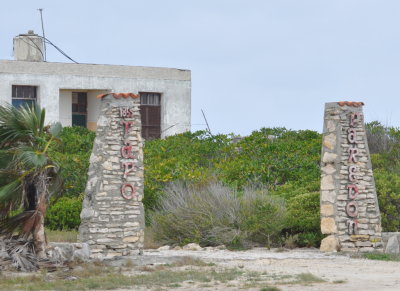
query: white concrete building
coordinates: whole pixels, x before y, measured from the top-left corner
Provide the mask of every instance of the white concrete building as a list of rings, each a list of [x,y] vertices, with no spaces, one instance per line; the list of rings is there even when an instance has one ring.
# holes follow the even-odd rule
[[[95,97],[103,93],[117,93],[126,92],[139,93],[141,100],[142,128],[144,138],[152,138],[163,137],[190,130],[191,118],[191,71],[167,68],[106,65],[43,62],[43,40],[31,31],[26,34],[17,36],[14,40],[14,60],[0,60],[0,101],[5,101],[16,105],[35,102],[46,109],[48,122],[60,121],[64,126],[78,125],[85,126],[92,130],[96,129],[100,100]]]

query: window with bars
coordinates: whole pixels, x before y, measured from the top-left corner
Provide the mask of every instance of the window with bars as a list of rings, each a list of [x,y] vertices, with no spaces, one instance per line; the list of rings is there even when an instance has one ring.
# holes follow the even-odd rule
[[[161,137],[161,94],[159,93],[144,92],[140,92],[140,100],[141,104],[140,106],[142,129],[142,136],[145,140],[152,139],[156,139]]]
[[[32,105],[36,103],[37,99],[37,86],[16,85],[12,85],[12,105],[17,107],[22,106],[26,104]]]

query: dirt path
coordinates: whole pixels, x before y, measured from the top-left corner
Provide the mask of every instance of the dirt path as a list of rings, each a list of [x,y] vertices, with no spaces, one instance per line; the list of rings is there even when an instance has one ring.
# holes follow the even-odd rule
[[[199,258],[207,262],[215,263],[217,267],[226,268],[237,268],[244,271],[261,273],[270,278],[293,278],[299,274],[310,273],[326,281],[327,282],[313,283],[285,284],[278,280],[271,285],[276,286],[281,290],[372,290],[376,291],[387,290],[400,290],[400,262],[391,262],[362,259],[355,259],[348,256],[335,254],[324,254],[316,250],[295,250],[280,252],[264,249],[252,249],[254,250],[232,252],[227,250],[189,251],[180,250],[152,251],[145,251],[143,256],[131,257],[133,261],[143,265],[167,263],[177,258],[187,256]],[[238,290],[231,281],[230,285],[214,287],[185,286],[174,288],[174,290]],[[250,287],[246,290],[260,290],[260,286]]]

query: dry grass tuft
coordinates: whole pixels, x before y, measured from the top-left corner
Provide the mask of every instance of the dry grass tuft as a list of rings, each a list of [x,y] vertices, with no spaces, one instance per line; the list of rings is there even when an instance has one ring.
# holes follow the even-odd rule
[[[144,240],[144,248],[147,249],[156,249],[162,246],[161,244],[155,241],[154,237],[154,233],[152,229],[153,228],[146,227],[144,233],[145,231]]]
[[[172,267],[191,266],[197,266],[202,267],[215,266],[215,264],[213,263],[209,263],[205,262],[202,260],[201,259],[188,256],[184,256],[186,257],[183,257],[175,263],[171,264]]]
[[[47,240],[50,242],[59,242],[76,243],[77,241],[78,231],[74,230],[70,231],[48,230],[47,228],[46,232]]]
[[[310,273],[301,273],[296,276],[296,278],[297,280],[293,282],[295,283],[302,284],[316,283],[319,283],[326,282],[325,280],[314,275]]]

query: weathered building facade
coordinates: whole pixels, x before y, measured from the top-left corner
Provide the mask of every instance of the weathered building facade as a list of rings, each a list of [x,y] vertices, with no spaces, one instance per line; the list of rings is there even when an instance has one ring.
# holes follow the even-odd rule
[[[43,43],[41,38],[31,31],[26,34],[20,35],[14,38],[14,60],[0,60],[0,100],[17,105],[36,102],[47,110],[47,122],[60,121],[64,126],[79,125],[95,130],[97,121],[100,111],[100,101],[96,96],[100,94],[119,92],[132,92],[140,94],[140,109],[142,125],[142,134],[145,139],[163,137],[184,132],[190,130],[191,118],[191,71],[185,70],[166,68],[86,64],[60,63],[43,62]]]

